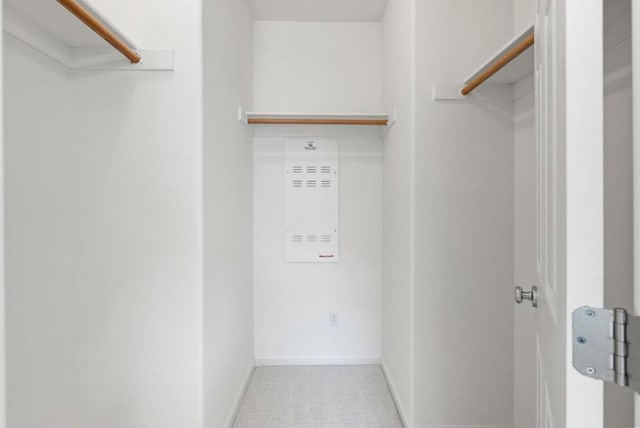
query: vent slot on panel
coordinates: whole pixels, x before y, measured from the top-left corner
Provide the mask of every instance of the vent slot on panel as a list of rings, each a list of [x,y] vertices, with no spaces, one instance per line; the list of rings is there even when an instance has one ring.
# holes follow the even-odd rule
[[[329,180],[322,180],[321,183],[321,187],[324,188],[330,188],[331,186],[331,181]]]
[[[325,174],[330,173],[331,173],[331,166],[323,166],[325,165],[321,166],[321,173]]]
[[[292,171],[293,173],[298,174],[303,172],[303,167],[297,165],[292,167]]]
[[[306,185],[306,187],[314,188],[317,187],[317,181],[315,180],[307,180]]]
[[[317,173],[317,167],[315,166],[307,166],[307,174],[313,174]]]
[[[333,240],[332,239],[331,235],[322,235],[321,238],[321,242],[324,243],[329,243]]]
[[[302,188],[303,186],[303,180],[293,180],[292,183],[292,187],[297,188]]]
[[[292,238],[292,242],[297,243],[302,243],[303,241],[303,236],[301,235],[293,235]]]

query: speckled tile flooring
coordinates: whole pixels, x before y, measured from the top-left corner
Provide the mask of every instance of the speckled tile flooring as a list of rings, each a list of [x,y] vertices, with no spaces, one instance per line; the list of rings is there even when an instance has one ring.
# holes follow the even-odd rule
[[[380,365],[369,366],[316,366],[260,367],[256,368],[234,424],[236,428],[403,428]]]

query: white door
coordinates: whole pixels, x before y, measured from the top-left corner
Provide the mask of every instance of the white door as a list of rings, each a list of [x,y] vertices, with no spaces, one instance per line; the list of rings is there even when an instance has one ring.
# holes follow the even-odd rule
[[[603,306],[603,153],[602,0],[537,0],[535,79],[536,83],[537,145],[537,242],[538,306],[536,310],[537,412],[536,428],[601,428],[603,424],[603,387],[601,383],[581,376],[571,367],[571,312],[582,305]]]

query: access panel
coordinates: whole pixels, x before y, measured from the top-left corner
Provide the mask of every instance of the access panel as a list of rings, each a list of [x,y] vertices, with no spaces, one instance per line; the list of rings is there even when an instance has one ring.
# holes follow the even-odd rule
[[[285,144],[285,262],[339,263],[339,145],[337,140],[325,139],[301,138],[303,139],[286,139]]]

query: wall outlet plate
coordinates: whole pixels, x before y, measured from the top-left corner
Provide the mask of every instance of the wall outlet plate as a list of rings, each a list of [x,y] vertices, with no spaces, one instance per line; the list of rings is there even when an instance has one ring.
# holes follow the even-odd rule
[[[338,313],[330,313],[329,316],[329,325],[333,327],[335,327],[339,326],[339,317]]]

